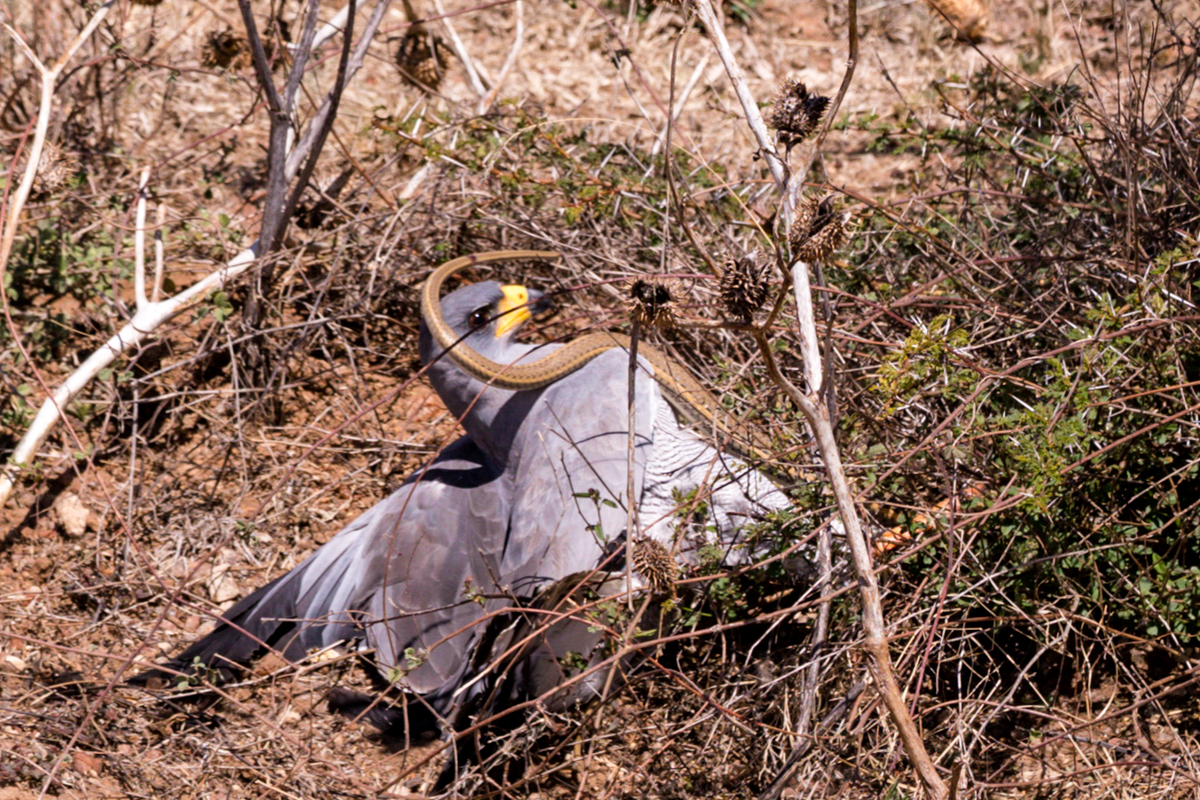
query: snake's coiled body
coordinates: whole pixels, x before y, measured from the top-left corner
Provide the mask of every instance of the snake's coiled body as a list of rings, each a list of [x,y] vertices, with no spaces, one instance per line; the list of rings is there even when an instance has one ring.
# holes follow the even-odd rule
[[[448,277],[467,266],[504,260],[540,259],[549,260],[561,258],[561,254],[552,251],[510,250],[479,253],[454,259],[439,266],[424,283],[420,297],[421,314],[436,344],[447,353],[459,367],[476,379],[497,387],[514,391],[536,390],[566,377],[609,349],[630,347],[631,341],[627,335],[607,332],[595,332],[576,338],[539,360],[527,363],[504,364],[485,357],[463,342],[443,318],[440,303],[441,287]],[[689,423],[704,425],[716,430],[723,440],[722,445],[747,458],[770,463],[769,445],[722,409],[718,401],[681,364],[640,339],[637,353],[654,367],[654,377],[671,406]]]

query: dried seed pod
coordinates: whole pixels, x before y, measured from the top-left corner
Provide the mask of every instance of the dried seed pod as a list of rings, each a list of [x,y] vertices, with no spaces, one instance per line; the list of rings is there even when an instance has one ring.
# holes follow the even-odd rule
[[[239,70],[249,65],[250,57],[248,42],[235,34],[231,29],[227,28],[221,32],[213,31],[209,33],[201,51],[201,64],[207,68]]]
[[[47,198],[58,194],[66,187],[70,180],[79,171],[79,162],[75,154],[64,151],[55,143],[46,140],[43,146],[31,191],[31,195],[37,198]]]
[[[939,9],[953,24],[957,30],[960,37],[968,41],[977,42],[984,38],[990,21],[990,12],[987,6],[980,0],[927,0],[936,15]]]
[[[755,258],[750,256],[737,259],[732,259],[725,264],[720,283],[721,298],[726,311],[733,317],[743,322],[749,322],[756,311],[761,308],[767,297],[768,289],[765,269],[759,266]]]
[[[768,124],[777,130],[779,141],[788,151],[815,132],[830,101],[828,97],[810,94],[803,83],[789,79],[782,84],[780,92],[767,119]]]
[[[835,211],[834,197],[830,195],[819,201],[815,197],[806,199],[798,206],[795,219],[789,231],[789,239],[794,259],[807,262],[825,261],[844,245],[848,236],[851,213]]]
[[[653,594],[665,594],[673,591],[678,571],[677,566],[668,549],[662,544],[650,538],[642,538],[634,543],[632,551],[633,570],[644,579]]]
[[[446,70],[446,48],[439,37],[428,29],[424,24],[413,24],[407,30],[396,53],[395,62],[404,80],[409,83],[423,90],[436,91],[440,85]]]
[[[640,278],[632,283],[630,291],[630,313],[642,326],[659,328],[665,330],[672,328],[675,323],[675,305],[670,285]]]

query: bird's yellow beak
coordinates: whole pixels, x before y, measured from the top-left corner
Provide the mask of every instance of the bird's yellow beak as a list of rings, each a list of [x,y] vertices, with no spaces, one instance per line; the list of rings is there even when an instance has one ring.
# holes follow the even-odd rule
[[[531,318],[532,314],[528,306],[530,299],[529,291],[524,285],[502,285],[501,290],[504,296],[498,303],[497,312],[499,317],[494,334],[496,338],[500,338],[521,326]]]

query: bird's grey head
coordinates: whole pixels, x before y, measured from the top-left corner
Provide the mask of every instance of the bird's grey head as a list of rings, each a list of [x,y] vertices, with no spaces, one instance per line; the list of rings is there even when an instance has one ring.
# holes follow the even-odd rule
[[[515,363],[535,347],[515,342],[514,337],[542,303],[543,293],[520,285],[502,285],[494,280],[463,286],[442,298],[440,304],[444,320],[460,341],[455,346],[466,345],[482,356],[502,364]],[[466,374],[440,349],[422,318],[419,341],[419,354],[434,387],[451,412],[457,416],[473,440],[496,460],[503,464],[511,437],[532,400],[519,397],[533,392],[516,393],[486,385]]]
[[[444,321],[463,342],[484,357],[503,363],[510,354],[513,336],[531,317],[534,306],[539,303],[544,294],[521,285],[502,285],[494,280],[465,286],[445,296],[440,304]],[[421,360],[427,364],[438,355],[435,344],[422,319],[420,346]]]

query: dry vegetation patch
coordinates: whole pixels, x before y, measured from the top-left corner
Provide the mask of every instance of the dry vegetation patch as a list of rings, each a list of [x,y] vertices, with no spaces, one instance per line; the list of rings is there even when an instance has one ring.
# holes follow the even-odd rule
[[[438,742],[405,748],[324,709],[332,687],[372,688],[355,657],[319,656],[297,667],[266,659],[250,676],[200,700],[162,700],[118,681],[207,631],[213,612],[291,568],[456,436],[457,425],[419,375],[416,288],[437,263],[473,251],[528,247],[566,252],[566,267],[534,266],[519,279],[553,293],[559,309],[528,335],[548,339],[628,324],[624,293],[633,277],[669,273],[683,328],[651,336],[770,437],[783,461],[812,466],[799,416],[770,381],[748,337],[685,323],[719,318],[720,284],[672,215],[664,153],[671,152],[686,225],[717,264],[769,250],[767,178],[719,60],[680,6],[540,1],[465,8],[429,25],[445,43],[456,35],[497,97],[481,108],[459,58],[449,55],[436,94],[403,82],[394,64],[410,19],[395,5],[345,97],[325,154],[268,277],[259,269],[180,315],[84,390],[54,434],[0,513],[0,797],[400,796],[428,791],[444,757]],[[855,236],[821,274],[844,457],[879,529],[898,526],[916,537],[891,553],[883,582],[897,671],[939,766],[963,765],[967,788],[977,797],[1197,797],[1197,635],[1200,631],[1200,326],[1200,109],[1196,96],[1196,5],[1079,3],[998,5],[978,47],[957,41],[936,11],[916,3],[862,7],[863,58],[811,181],[857,215]],[[153,205],[163,207],[168,293],[219,267],[254,239],[266,183],[267,125],[235,2],[118,4],[59,85],[50,137],[58,152],[25,216],[5,280],[7,318],[0,320],[0,457],[10,453],[43,398],[131,315],[134,209],[140,169],[152,167]],[[457,784],[462,797],[758,797],[788,764],[794,771],[783,796],[910,797],[919,791],[867,678],[853,593],[836,598],[829,642],[811,646],[816,599],[772,567],[727,574],[710,565],[695,571],[659,634],[672,639],[635,667],[610,704],[510,720],[479,740],[483,763]],[[832,96],[844,64],[846,3],[742,2],[725,5],[728,35],[758,99],[766,101],[788,77]],[[38,104],[37,75],[6,37],[0,44],[0,147],[5,164],[23,147]],[[45,57],[61,52],[87,15],[73,3],[9,1],[0,13]],[[815,719],[830,718],[798,761],[793,756],[811,660],[820,663]],[[298,5],[255,8],[276,54],[297,34]],[[315,57],[299,107],[306,116],[337,71],[336,39]],[[811,535],[813,518],[801,513],[763,528],[784,546]],[[803,375],[784,311],[778,357],[787,376]],[[677,41],[672,151],[662,136]],[[805,512],[829,507],[820,488],[796,487]],[[520,56],[500,81],[521,14]],[[242,316],[252,298],[263,306],[253,327]],[[774,297],[781,277],[762,255]]]

